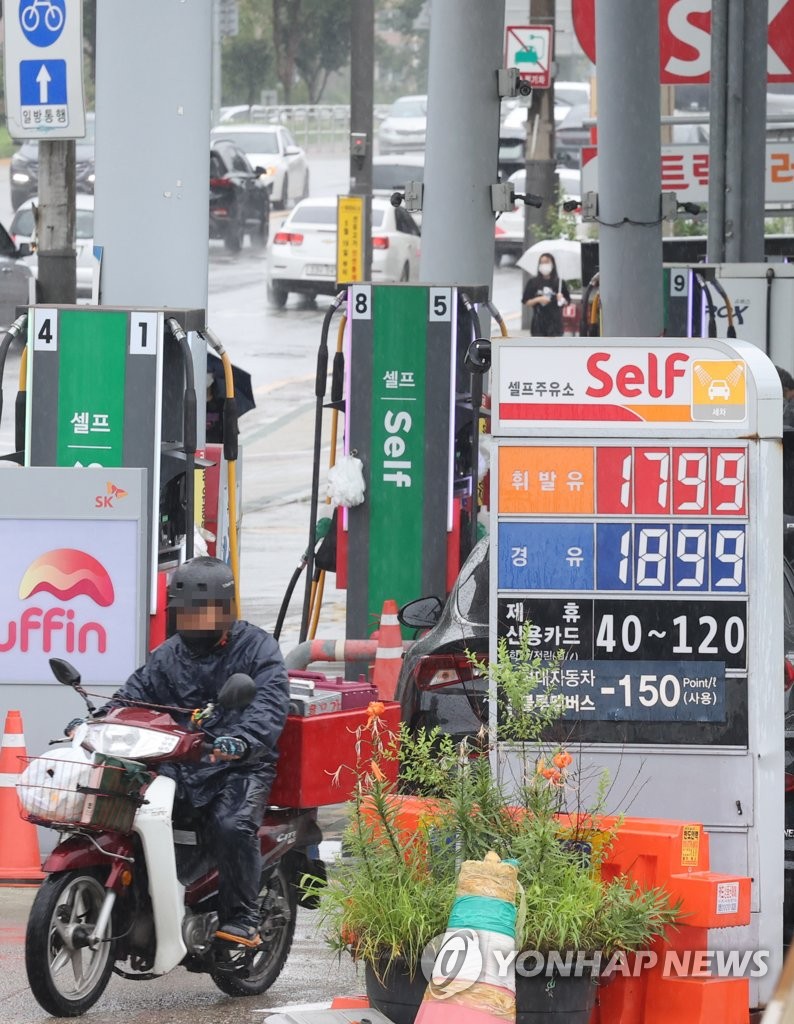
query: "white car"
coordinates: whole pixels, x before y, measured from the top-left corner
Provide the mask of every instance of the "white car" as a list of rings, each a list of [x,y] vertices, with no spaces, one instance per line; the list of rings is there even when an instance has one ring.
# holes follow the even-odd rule
[[[93,253],[94,195],[76,193],[76,232],[75,247],[77,259],[76,268],[76,294],[78,298],[90,298],[92,294],[93,279],[95,263]],[[38,261],[36,250],[37,244],[36,211],[39,202],[38,197],[32,197],[21,204],[14,215],[10,225],[9,231],[17,246],[23,243],[29,243],[33,255],[25,257],[23,262],[29,266],[34,276],[37,277]]]
[[[500,214],[495,223],[495,256],[497,264],[503,254],[517,258],[525,251],[524,238],[525,205],[519,202],[512,210]],[[581,176],[579,170],[558,166],[555,171],[560,192],[560,198],[581,198]],[[516,194],[525,194],[525,170],[518,170],[507,179],[513,184]],[[577,216],[577,237],[579,237],[581,218]],[[582,226],[582,231],[586,231],[586,226]],[[544,208],[549,205],[546,201]]]
[[[296,144],[294,138],[286,127],[279,125],[241,124],[234,123],[227,126],[215,127],[211,132],[211,144],[222,139],[230,140],[243,150],[253,167],[262,166],[267,173],[260,179],[269,187],[271,202],[275,207],[284,209],[292,202],[305,198],[309,193],[309,170],[304,150]]]
[[[290,292],[297,292],[312,296],[336,293],[337,198],[331,197],[304,200],[295,207],[272,238],[268,246],[267,275],[267,291],[269,303],[277,308],[284,307]],[[401,207],[393,207],[388,200],[372,199],[372,282],[377,283],[405,282],[418,279],[420,252],[420,230],[410,214]]]
[[[392,104],[386,117],[382,122],[378,130],[379,154],[384,154],[425,149],[427,118],[427,95],[422,95],[402,96]]]

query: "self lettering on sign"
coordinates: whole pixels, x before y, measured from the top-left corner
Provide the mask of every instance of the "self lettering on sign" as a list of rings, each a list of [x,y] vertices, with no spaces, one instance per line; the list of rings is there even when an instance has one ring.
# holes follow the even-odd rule
[[[614,371],[613,353],[595,352],[587,359],[587,370],[598,383],[598,387],[591,385],[586,390],[586,395],[591,398],[605,398],[615,391],[626,399],[647,396],[654,398],[670,398],[675,394],[675,380],[685,377],[689,356],[681,352],[671,352],[662,361],[656,353],[648,353],[645,365],[624,364]]]

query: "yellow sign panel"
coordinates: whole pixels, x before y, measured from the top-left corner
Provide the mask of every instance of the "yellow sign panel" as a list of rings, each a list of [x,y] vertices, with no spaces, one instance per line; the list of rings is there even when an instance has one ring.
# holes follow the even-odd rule
[[[336,279],[339,284],[362,281],[364,271],[364,196],[339,196],[337,208],[337,266]]]
[[[698,865],[699,861],[701,830],[700,825],[693,824],[683,826],[682,831],[681,860],[681,865],[694,867]]]
[[[743,360],[717,360],[695,359],[692,365],[692,399],[693,419],[698,420],[711,420],[718,421],[722,419],[730,421],[743,420],[746,414],[746,366]]]

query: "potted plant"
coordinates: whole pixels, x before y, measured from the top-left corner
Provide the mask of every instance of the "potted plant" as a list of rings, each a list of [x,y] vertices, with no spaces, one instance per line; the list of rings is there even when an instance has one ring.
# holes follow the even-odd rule
[[[462,860],[482,860],[489,851],[517,862],[523,897],[518,917],[516,970],[517,1024],[540,1022],[547,1011],[566,1012],[565,1021],[588,1021],[596,989],[590,977],[567,977],[584,956],[591,965],[646,947],[674,923],[678,912],[661,889],[644,889],[622,877],[608,877],[603,868],[621,821],[605,814],[609,779],[600,777],[588,807],[581,806],[582,776],[574,756],[561,746],[545,743],[543,737],[562,718],[562,699],[543,680],[525,628],[519,648],[511,658],[504,643],[495,664],[477,666],[496,683],[499,750],[488,730],[459,746],[437,729],[410,734],[403,725],[398,738],[387,733],[375,711],[368,722],[367,755],[361,766],[345,840],[347,854],[320,895],[321,920],[330,944],[364,963],[370,1002],[398,1024],[412,1024],[426,985],[425,971],[432,963],[431,943],[443,935],[454,898],[457,872]],[[400,761],[399,787],[388,781],[381,765],[394,757]],[[510,744],[513,758],[501,759],[502,743]],[[422,795],[405,797],[397,789]]]

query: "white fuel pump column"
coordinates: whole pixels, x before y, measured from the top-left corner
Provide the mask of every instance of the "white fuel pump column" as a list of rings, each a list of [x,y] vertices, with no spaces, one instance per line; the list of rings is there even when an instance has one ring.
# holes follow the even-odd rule
[[[710,833],[712,870],[753,877],[751,925],[724,935],[733,948],[771,951],[767,977],[751,981],[753,1006],[768,999],[782,962],[783,810],[783,620],[781,392],[776,368],[756,346],[740,341],[673,339],[566,339],[501,341],[495,344],[493,422],[496,461],[492,468],[491,657],[501,636],[516,647],[523,622],[532,622],[535,649],[548,662],[561,649],[567,657],[553,681],[566,700],[565,735],[581,746],[584,778],[597,779],[595,768],[607,768],[625,805],[607,808],[634,816],[701,822]]]

